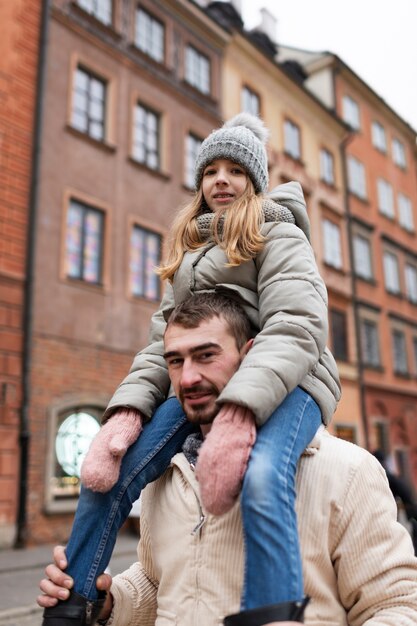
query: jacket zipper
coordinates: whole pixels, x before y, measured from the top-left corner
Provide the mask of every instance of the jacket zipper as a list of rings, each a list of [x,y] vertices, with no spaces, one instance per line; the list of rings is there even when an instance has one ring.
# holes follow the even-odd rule
[[[200,513],[200,518],[199,522],[194,528],[191,533],[193,535],[197,534],[199,532],[206,521],[206,519],[205,515],[201,512]]]

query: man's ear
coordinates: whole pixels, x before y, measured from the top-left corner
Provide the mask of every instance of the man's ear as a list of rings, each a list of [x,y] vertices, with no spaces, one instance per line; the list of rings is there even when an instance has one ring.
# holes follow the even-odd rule
[[[244,345],[241,350],[241,353],[242,357],[246,355],[252,346],[254,341],[254,338],[250,338]]]

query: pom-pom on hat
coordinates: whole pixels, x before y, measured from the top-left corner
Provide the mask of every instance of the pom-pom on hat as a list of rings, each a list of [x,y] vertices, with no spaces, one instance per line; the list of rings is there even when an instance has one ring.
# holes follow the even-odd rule
[[[250,177],[257,193],[267,191],[269,181],[267,155],[265,146],[269,133],[260,118],[247,113],[240,113],[228,121],[219,129],[213,131],[203,142],[197,155],[195,171],[195,188],[199,188],[205,167],[216,159],[228,159],[242,166]]]

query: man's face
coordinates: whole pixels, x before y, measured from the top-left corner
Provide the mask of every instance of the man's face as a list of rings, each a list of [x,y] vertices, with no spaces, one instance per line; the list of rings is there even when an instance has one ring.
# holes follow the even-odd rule
[[[201,424],[211,424],[219,409],[216,404],[216,399],[238,367],[251,344],[251,340],[239,350],[226,321],[220,317],[214,317],[209,320],[201,323],[198,328],[185,328],[176,324],[169,325],[166,331],[164,340],[165,348],[165,358],[167,362],[169,374],[177,397],[181,403],[190,422]]]

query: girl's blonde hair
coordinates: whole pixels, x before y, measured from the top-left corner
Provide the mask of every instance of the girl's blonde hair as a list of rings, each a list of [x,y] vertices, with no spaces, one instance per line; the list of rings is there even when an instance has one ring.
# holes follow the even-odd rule
[[[247,186],[241,197],[236,200],[232,205],[216,212],[212,224],[212,238],[225,251],[229,266],[237,266],[244,262],[253,259],[263,248],[265,239],[260,232],[260,228],[264,221],[262,209],[262,195],[256,194],[252,181],[248,178]],[[204,201],[201,185],[192,201],[181,210],[173,222],[169,253],[167,263],[158,267],[157,271],[163,279],[172,279],[182,260],[185,252],[197,250],[205,244],[205,240],[201,240],[197,221],[197,217],[201,214]],[[224,218],[223,226],[219,229],[219,221]]]

